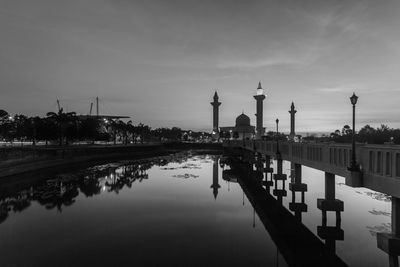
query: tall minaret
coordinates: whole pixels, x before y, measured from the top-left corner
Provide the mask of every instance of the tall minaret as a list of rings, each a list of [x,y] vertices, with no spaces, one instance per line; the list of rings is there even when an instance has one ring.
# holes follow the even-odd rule
[[[261,87],[261,82],[259,82],[256,95],[254,97],[256,100],[256,139],[261,139],[264,133],[263,122],[263,101],[265,98],[265,94],[264,96],[262,85]]]
[[[297,111],[296,112],[294,104],[292,101],[290,112],[289,110],[290,116],[290,132],[289,139],[293,141],[295,136],[295,114]]]
[[[218,139],[219,137],[219,107],[221,104],[222,103],[218,101],[219,98],[216,90],[213,98],[213,102],[209,103],[213,106],[213,132],[212,136],[214,139]]]

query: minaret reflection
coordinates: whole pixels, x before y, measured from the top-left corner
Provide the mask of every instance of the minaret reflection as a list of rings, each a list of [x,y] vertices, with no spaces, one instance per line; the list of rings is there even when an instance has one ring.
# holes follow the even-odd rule
[[[277,174],[275,174],[274,173],[273,178],[275,182],[275,186],[273,191],[273,195],[276,196],[279,203],[282,204],[283,198],[287,196],[287,192],[285,188],[285,183],[287,179],[287,175],[285,174],[283,174],[282,169],[283,161],[282,159],[278,157],[277,162]],[[282,182],[282,186],[280,189],[278,186],[278,181],[280,181]]]
[[[389,256],[389,267],[399,267],[398,257],[400,254],[400,198],[392,196],[391,198],[392,204],[391,221],[392,233],[377,233],[377,244],[380,249],[386,252]]]
[[[307,184],[303,183],[302,182],[302,172],[301,165],[299,164],[291,163],[291,183],[289,183],[289,189],[292,193],[292,201],[289,205],[289,210],[294,212],[295,213],[295,217],[301,222],[302,218],[302,214],[303,212],[307,212],[307,204],[305,204],[305,192],[307,192]],[[301,202],[296,202],[296,192],[300,192],[301,194]]]
[[[213,193],[214,199],[216,199],[218,194],[218,190],[221,186],[219,184],[219,175],[218,162],[219,158],[217,155],[213,160],[213,171],[212,182],[213,182],[211,186],[209,187],[213,189]]]
[[[344,209],[344,204],[342,200],[335,199],[335,175],[331,173],[325,172],[325,199],[317,199],[317,206],[322,212],[322,226],[317,226],[317,233],[320,238],[324,239],[327,247],[330,251],[335,252],[336,248],[336,240],[344,240],[344,232],[341,228],[341,213]],[[327,211],[333,211],[336,215],[336,221],[335,226],[327,226]]]

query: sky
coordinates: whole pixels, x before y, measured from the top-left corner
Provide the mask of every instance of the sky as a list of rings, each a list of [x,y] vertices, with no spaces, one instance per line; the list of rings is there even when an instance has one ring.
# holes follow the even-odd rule
[[[255,125],[255,101],[253,97],[260,80],[267,96],[264,102],[264,125],[267,130],[275,130],[275,119],[279,117],[281,130],[288,131],[290,123],[289,110],[292,100],[296,107],[296,130],[304,132],[322,131],[331,132],[351,123],[351,106],[349,98],[354,91],[358,96],[356,126],[388,124],[392,128],[400,127],[399,105],[400,93],[400,0],[358,0],[304,1],[172,0],[0,0],[0,108],[12,113],[44,116],[49,111],[57,111],[57,98],[65,110],[88,115],[91,103],[97,95],[100,100],[100,114],[129,115],[135,124],[142,122],[154,128],[175,126],[187,129],[212,131],[212,97],[216,89],[220,98],[220,126],[233,126],[236,117],[244,111]]]

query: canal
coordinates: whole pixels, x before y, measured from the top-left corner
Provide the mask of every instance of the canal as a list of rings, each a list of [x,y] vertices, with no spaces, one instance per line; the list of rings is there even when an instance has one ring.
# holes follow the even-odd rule
[[[281,251],[274,241],[277,235],[265,226],[238,180],[249,178],[228,172],[234,169],[232,164],[223,164],[222,160],[227,158],[217,155],[202,155],[189,152],[134,161],[122,161],[66,171],[36,174],[32,177],[16,182],[1,182],[0,190],[0,266],[222,266],[289,266],[284,256],[288,252]],[[390,232],[391,210],[390,196],[360,188],[351,188],[344,185],[344,179],[335,177],[335,198],[343,201],[344,207],[339,226],[334,213],[328,212],[326,224],[324,224],[321,211],[317,206],[317,200],[325,197],[323,172],[306,167],[302,167],[302,183],[307,184],[301,211],[293,211],[293,192],[289,190],[290,175],[293,167],[289,162],[283,162],[283,171],[289,179],[279,182],[279,188],[272,183],[269,188],[262,187],[266,194],[271,196],[317,237],[318,242],[331,244],[338,257],[350,266],[389,266],[389,256],[377,247],[376,232]],[[297,191],[295,200],[299,202],[302,196]],[[275,160],[271,165],[276,170]]]

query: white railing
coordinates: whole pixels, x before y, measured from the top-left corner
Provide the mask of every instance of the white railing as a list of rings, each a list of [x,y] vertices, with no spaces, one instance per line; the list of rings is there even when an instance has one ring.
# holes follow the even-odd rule
[[[352,149],[351,144],[327,143],[306,143],[284,142],[280,141],[278,145],[280,154],[282,155],[283,159],[308,165],[313,165],[320,164],[322,166],[344,171],[350,166],[352,154]],[[379,145],[356,144],[356,161],[361,167],[363,173],[387,177],[400,178],[400,146],[391,144]],[[247,140],[230,140],[223,143],[226,147],[239,147],[256,152],[262,153],[273,157],[277,151],[277,141]]]

